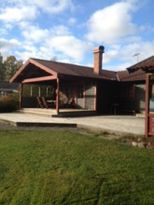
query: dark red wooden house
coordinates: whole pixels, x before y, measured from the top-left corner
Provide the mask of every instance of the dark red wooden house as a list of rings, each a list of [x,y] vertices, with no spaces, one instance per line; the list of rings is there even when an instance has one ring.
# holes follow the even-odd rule
[[[103,69],[102,66],[102,55],[105,47],[101,46],[94,50],[94,67],[88,67],[71,64],[52,61],[31,58],[19,69],[11,79],[10,82],[17,82],[21,84],[20,101],[20,107],[39,108],[37,107],[52,109],[56,109],[58,115],[60,109],[74,109],[93,112],[100,114],[133,114],[137,112],[142,112],[144,109],[144,88],[146,67],[150,65],[154,65],[154,56],[123,71],[115,72]]]

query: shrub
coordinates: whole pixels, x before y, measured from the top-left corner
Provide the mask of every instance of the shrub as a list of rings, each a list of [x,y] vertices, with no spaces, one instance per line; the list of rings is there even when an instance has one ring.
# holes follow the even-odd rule
[[[18,98],[18,96],[13,94],[11,94],[7,96],[0,96],[0,112],[12,112],[17,110],[18,108],[19,103]]]

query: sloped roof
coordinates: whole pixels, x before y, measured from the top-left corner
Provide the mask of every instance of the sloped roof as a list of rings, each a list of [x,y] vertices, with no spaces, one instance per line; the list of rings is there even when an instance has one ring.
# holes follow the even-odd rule
[[[119,71],[118,73],[119,81],[128,81],[126,82],[131,81],[144,81],[145,79],[145,72],[142,70],[138,70],[131,73],[128,72],[128,70],[123,70],[125,71]]]
[[[98,75],[93,72],[93,68],[91,67],[84,66],[72,64],[59,62],[54,61],[50,61],[46,60],[32,58],[32,59],[40,64],[44,65],[43,66],[47,67],[52,70],[59,74],[64,75],[76,76],[81,77],[93,78],[97,78],[111,80],[116,80],[116,72],[112,71],[104,70],[101,71],[100,75]]]
[[[153,72],[152,71],[154,72],[154,56],[152,56],[148,58],[131,66],[126,69],[127,70],[117,72],[118,76],[121,82],[122,81],[143,81],[145,80],[145,76],[146,72],[151,72],[149,71]]]
[[[23,72],[27,70],[25,69],[29,66],[30,69],[31,65],[35,66],[35,70],[38,66],[44,72],[48,74],[48,75],[61,76],[70,76],[88,78],[99,79],[106,80],[125,81],[129,82],[130,81],[144,81],[145,79],[145,73],[148,72],[153,71],[154,73],[154,56],[152,56],[130,67],[123,71],[120,71],[116,72],[108,70],[102,69],[99,75],[94,73],[92,67],[83,66],[79,65],[72,64],[53,61],[33,58],[29,59],[16,73],[11,79],[10,81],[13,82],[19,82],[20,75],[22,76]]]
[[[35,71],[37,67],[44,72],[48,73],[47,74],[47,75],[62,76],[70,76],[86,78],[100,79],[111,80],[116,80],[116,72],[112,71],[108,71],[103,69],[99,75],[95,74],[92,67],[88,67],[79,65],[72,64],[59,62],[46,60],[31,58],[20,68],[10,80],[10,82],[20,82],[20,75],[22,79],[25,74],[26,68],[29,68],[34,69],[34,67],[32,68],[32,65],[36,67],[35,68]],[[29,72],[30,74],[30,71]]]
[[[154,56],[152,56],[148,58],[135,64],[136,65],[133,65],[127,68],[128,71],[131,72],[135,71],[139,69],[142,69],[146,71],[146,70],[153,69],[154,71]]]

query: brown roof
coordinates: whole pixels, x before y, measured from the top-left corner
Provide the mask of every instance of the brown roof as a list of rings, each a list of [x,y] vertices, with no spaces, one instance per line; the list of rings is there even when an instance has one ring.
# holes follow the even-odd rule
[[[119,81],[128,81],[126,82],[131,81],[144,81],[145,79],[145,72],[142,70],[137,70],[131,73],[130,73],[126,70],[122,71],[119,71],[118,73]]]
[[[148,71],[154,71],[154,56],[152,56],[130,67],[123,71],[114,72],[114,71],[105,70],[103,69],[99,75],[94,73],[92,67],[83,66],[79,65],[72,64],[53,61],[38,59],[32,58],[27,61],[16,73],[11,79],[10,82],[20,82],[21,78],[23,81],[24,72],[26,72],[25,68],[30,67],[28,68],[32,68],[31,65],[35,66],[35,70],[38,66],[43,72],[56,76],[69,76],[80,77],[98,79],[106,80],[125,81],[144,81],[145,79],[145,73]]]
[[[138,63],[127,68],[128,71],[131,72],[136,71],[134,70],[142,69],[146,71],[149,71],[150,68],[150,70],[153,69],[154,71],[154,56],[152,56]]]
[[[50,69],[59,74],[64,75],[74,76],[81,77],[94,78],[101,79],[112,80],[116,80],[116,72],[112,71],[104,70],[102,70],[100,75],[98,75],[93,72],[93,68],[91,67],[84,66],[72,64],[67,63],[63,63],[54,61],[45,60],[32,58],[32,60],[33,60],[42,65]]]
[[[145,79],[145,73],[147,72],[154,71],[154,56],[152,56],[138,63],[127,68],[127,70],[123,71],[121,71],[117,72],[118,76],[120,81],[144,81]]]

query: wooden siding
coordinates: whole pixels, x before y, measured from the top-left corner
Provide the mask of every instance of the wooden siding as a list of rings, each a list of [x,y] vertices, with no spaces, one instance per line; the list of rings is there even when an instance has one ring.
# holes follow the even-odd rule
[[[95,110],[95,102],[96,94],[95,96],[96,91],[95,93],[96,85],[90,84],[92,85],[86,86],[85,91],[85,109],[91,110]]]

